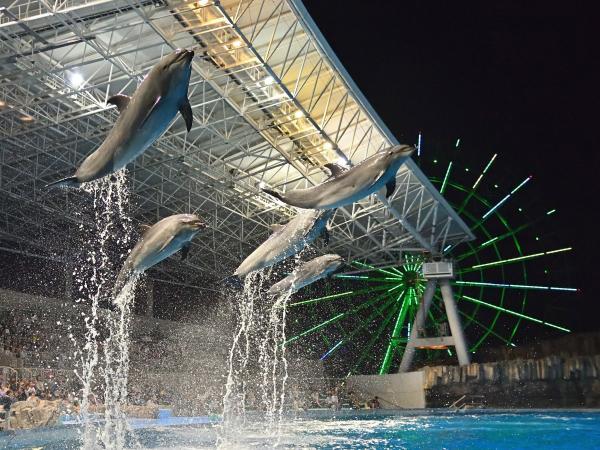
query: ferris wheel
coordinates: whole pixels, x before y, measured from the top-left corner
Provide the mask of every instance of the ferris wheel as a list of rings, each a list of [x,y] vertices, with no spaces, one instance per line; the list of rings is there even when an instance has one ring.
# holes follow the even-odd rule
[[[570,329],[555,321],[547,321],[539,311],[547,299],[577,293],[577,288],[555,283],[565,279],[562,268],[572,248],[542,231],[557,212],[552,208],[540,209],[539,203],[525,192],[532,179],[532,175],[525,175],[511,184],[498,167],[502,156],[494,154],[481,162],[479,169],[474,169],[460,162],[460,158],[443,163],[432,157],[428,162],[428,173],[436,173],[430,179],[476,235],[476,240],[442,249],[444,258],[454,262],[455,276],[451,283],[470,351],[474,353],[488,345],[516,346],[521,333],[529,331],[540,334],[540,328],[567,334]],[[320,354],[323,361],[339,359],[348,374],[385,374],[397,370],[408,342],[427,282],[421,269],[428,256],[421,253],[404,253],[398,265],[387,267],[376,267],[364,261],[353,261],[345,272],[334,276],[336,283],[314,286],[305,290],[302,298],[290,302],[291,331],[286,346],[303,345]],[[423,335],[436,336],[447,334],[448,321],[441,295],[437,292],[428,311],[422,331]],[[452,348],[442,345],[425,347],[418,355],[421,360],[446,360],[455,356]]]

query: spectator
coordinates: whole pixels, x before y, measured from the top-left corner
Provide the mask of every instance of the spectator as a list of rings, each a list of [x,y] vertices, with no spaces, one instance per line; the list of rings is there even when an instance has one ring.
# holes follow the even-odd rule
[[[11,391],[8,387],[9,386],[3,386],[0,390],[0,407],[1,407],[5,410],[9,410],[13,400],[11,397],[12,392]]]
[[[369,403],[370,408],[375,409],[380,409],[381,407],[381,405],[379,401],[379,397],[377,396],[375,396]]]
[[[312,399],[311,407],[316,407],[320,408],[322,407],[320,403],[319,393],[316,391],[314,391],[311,395],[311,401]]]
[[[332,410],[338,410],[340,409],[340,405],[339,398],[335,389],[332,389],[331,394],[329,398],[329,402]]]

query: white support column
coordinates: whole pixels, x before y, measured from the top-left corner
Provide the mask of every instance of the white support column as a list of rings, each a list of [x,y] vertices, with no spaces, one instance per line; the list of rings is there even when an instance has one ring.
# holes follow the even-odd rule
[[[403,355],[398,371],[400,373],[409,371],[414,357],[415,349],[413,344],[419,337],[419,330],[423,328],[436,288],[437,282],[433,279],[429,279],[427,282],[426,288],[422,298],[411,330],[411,334]]]
[[[454,343],[457,354],[459,365],[466,365],[470,363],[470,360],[459,314],[455,303],[451,286],[448,279],[439,279],[440,288],[451,332],[454,339]]]

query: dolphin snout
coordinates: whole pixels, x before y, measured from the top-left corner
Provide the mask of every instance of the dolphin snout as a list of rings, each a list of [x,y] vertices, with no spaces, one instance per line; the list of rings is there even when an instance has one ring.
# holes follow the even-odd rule
[[[179,62],[180,61],[184,61],[191,62],[194,56],[194,52],[193,50],[183,49],[178,49],[174,52],[176,53],[175,61]]]
[[[415,151],[415,147],[408,145],[400,145],[397,151],[399,153],[403,156],[409,156]]]
[[[206,228],[208,225],[206,222],[201,219],[196,219],[191,223],[193,227],[199,230]]]

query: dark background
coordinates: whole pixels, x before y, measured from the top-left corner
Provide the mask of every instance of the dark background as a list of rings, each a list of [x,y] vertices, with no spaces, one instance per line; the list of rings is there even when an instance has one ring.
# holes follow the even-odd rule
[[[330,45],[368,100],[401,143],[415,143],[419,131],[423,132],[422,160],[420,164],[428,176],[431,155],[446,162],[453,158],[454,144],[460,137],[463,164],[471,163],[478,172],[493,153],[499,153],[498,170],[520,181],[530,174],[534,176],[521,195],[539,204],[539,210],[558,209],[552,220],[538,224],[551,239],[545,250],[571,246],[575,249],[560,263],[569,274],[567,284],[581,288],[581,293],[562,297],[564,312],[574,331],[600,330],[600,301],[594,289],[599,245],[598,183],[600,164],[597,135],[599,131],[596,88],[598,58],[591,55],[596,38],[592,33],[594,13],[580,8],[579,3],[525,2],[508,1],[479,3],[404,1],[341,1],[305,0],[305,5]],[[508,207],[503,213],[518,224],[519,220]],[[539,259],[532,264],[545,264]]]

